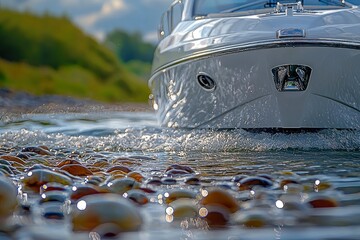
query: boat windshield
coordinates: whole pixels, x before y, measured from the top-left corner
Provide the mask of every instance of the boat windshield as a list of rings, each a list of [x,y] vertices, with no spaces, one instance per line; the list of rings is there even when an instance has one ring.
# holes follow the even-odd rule
[[[278,2],[283,3],[293,3],[302,2],[303,6],[334,6],[343,7],[347,6],[344,2],[356,5],[360,5],[360,0],[298,0],[194,0],[193,16],[207,16],[208,14],[219,13],[229,13],[233,12],[254,10],[270,8],[274,8]]]

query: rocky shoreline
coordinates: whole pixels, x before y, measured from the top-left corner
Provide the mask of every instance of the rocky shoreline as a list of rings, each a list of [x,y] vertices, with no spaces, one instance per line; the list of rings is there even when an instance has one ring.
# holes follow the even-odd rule
[[[2,88],[0,90],[0,114],[3,115],[11,114],[48,113],[68,113],[91,112],[123,111],[128,112],[150,112],[152,110],[148,103],[125,103],[109,104],[87,99],[79,99],[65,96],[53,95],[46,95],[38,96],[23,92],[18,92]]]

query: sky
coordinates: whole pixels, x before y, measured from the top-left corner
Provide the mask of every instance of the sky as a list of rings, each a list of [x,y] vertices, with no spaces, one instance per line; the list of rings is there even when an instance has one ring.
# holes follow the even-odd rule
[[[0,0],[0,6],[4,6],[20,10],[29,10],[39,13],[48,12],[55,15],[68,15],[73,21],[76,24],[86,32],[92,35],[98,39],[103,40],[107,32],[116,29],[123,29],[132,32],[139,32],[143,35],[144,40],[155,43],[157,42],[157,28],[162,14],[168,7],[173,0]]]

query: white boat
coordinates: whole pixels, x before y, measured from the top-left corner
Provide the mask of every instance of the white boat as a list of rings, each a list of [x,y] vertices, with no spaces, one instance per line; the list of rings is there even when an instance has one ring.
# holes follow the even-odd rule
[[[259,129],[360,129],[360,0],[305,0],[301,1],[245,0],[182,0],[174,2],[163,16],[159,32],[160,40],[154,58],[152,74],[149,83],[152,93],[153,106],[156,111],[161,126],[183,128],[203,128],[226,129],[230,128]]]

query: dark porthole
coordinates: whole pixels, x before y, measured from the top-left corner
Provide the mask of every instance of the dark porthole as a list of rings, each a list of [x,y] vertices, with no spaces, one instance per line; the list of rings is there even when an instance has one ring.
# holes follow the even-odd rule
[[[211,91],[215,89],[216,88],[216,84],[214,80],[209,76],[206,74],[200,73],[197,77],[198,82],[201,87],[208,91]]]

